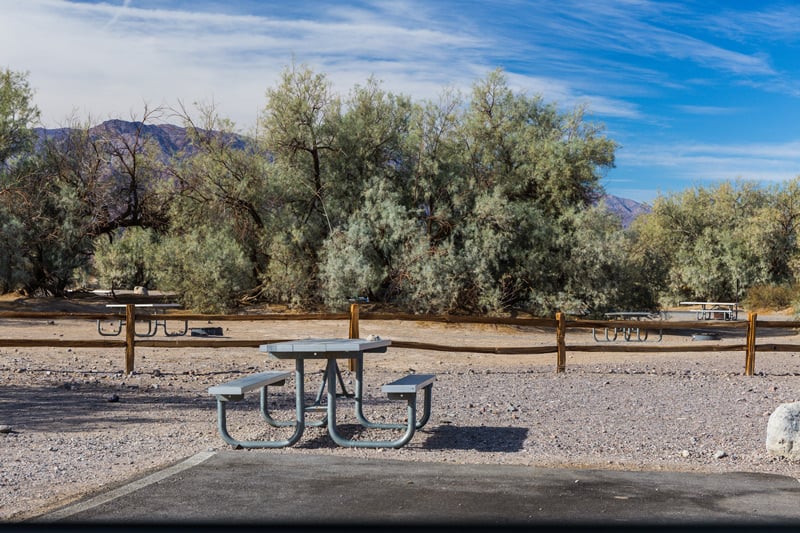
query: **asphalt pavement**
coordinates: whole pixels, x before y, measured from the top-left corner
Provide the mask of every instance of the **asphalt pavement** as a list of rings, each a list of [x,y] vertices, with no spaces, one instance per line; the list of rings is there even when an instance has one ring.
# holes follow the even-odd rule
[[[106,525],[207,524],[221,526],[239,525],[304,526],[368,527],[447,526],[533,525],[550,526],[591,525],[762,526],[800,526],[800,482],[792,477],[738,472],[719,474],[675,472],[549,469],[515,465],[473,465],[389,460],[326,455],[285,454],[262,450],[229,450],[201,453],[161,471],[102,492],[31,521],[32,525]]]

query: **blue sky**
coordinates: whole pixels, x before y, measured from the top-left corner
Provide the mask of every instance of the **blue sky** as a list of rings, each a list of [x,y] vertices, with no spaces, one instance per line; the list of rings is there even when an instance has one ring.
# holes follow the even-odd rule
[[[650,203],[659,195],[725,179],[743,178],[768,183],[786,181],[800,174],[800,6],[790,1],[735,1],[659,2],[644,0],[475,1],[471,2],[399,0],[395,1],[122,0],[116,1],[0,0],[0,67],[28,72],[46,127],[65,125],[69,116],[99,122],[108,118],[139,118],[145,106],[214,101],[221,115],[233,119],[243,132],[252,128],[265,102],[265,92],[293,60],[326,74],[342,95],[374,74],[388,91],[434,100],[447,87],[468,93],[473,82],[502,66],[513,89],[542,97],[567,109],[586,103],[594,121],[605,123],[608,135],[620,144],[616,166],[602,180],[608,193]]]

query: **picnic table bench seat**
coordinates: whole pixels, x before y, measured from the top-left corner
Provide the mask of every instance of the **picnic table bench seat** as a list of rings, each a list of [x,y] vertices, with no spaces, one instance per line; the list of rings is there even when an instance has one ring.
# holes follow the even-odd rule
[[[272,448],[283,447],[293,444],[298,441],[302,434],[302,426],[295,421],[274,421],[269,415],[267,408],[267,387],[272,386],[283,386],[292,373],[285,371],[267,371],[239,378],[223,384],[210,387],[207,392],[216,397],[217,405],[218,430],[223,440],[234,447],[261,448]],[[227,430],[227,408],[226,404],[230,401],[238,401],[244,398],[245,393],[256,389],[260,390],[261,396],[260,400],[262,416],[274,427],[295,427],[294,435],[285,440],[245,441],[238,440],[232,437]]]
[[[291,372],[277,371],[268,371],[239,378],[224,384],[211,387],[208,390],[209,394],[217,396],[218,401],[233,400],[238,400],[242,399],[245,393],[257,389],[262,389],[267,386],[272,385],[280,386],[284,385],[286,379],[291,376]]]
[[[432,374],[410,374],[382,386],[382,392],[386,393],[389,400],[406,400],[408,403],[408,408],[409,418],[408,422],[409,428],[418,429],[422,428],[428,421],[430,417],[432,388],[436,376]],[[416,401],[419,391],[423,391],[423,410],[422,417],[416,421]],[[375,427],[398,427],[398,425],[388,424],[374,424]],[[413,429],[410,434],[413,435]]]

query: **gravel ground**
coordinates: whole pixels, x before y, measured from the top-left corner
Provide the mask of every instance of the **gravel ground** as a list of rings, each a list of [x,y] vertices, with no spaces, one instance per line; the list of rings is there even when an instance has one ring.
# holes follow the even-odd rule
[[[745,356],[738,352],[643,354],[569,353],[566,374],[554,373],[554,355],[504,356],[391,350],[386,354],[367,357],[365,375],[369,417],[395,420],[404,413],[404,402],[390,402],[380,395],[380,385],[411,371],[436,374],[431,422],[400,450],[344,449],[334,446],[324,429],[309,428],[300,443],[290,449],[241,451],[245,453],[329,454],[436,462],[534,465],[548,467],[725,472],[748,471],[800,477],[800,464],[770,457],[765,448],[767,418],[779,404],[800,400],[800,358],[794,353],[759,355],[756,376],[741,376]],[[181,460],[201,451],[229,448],[216,433],[215,402],[206,392],[209,386],[267,368],[292,367],[290,362],[266,360],[265,355],[249,349],[137,349],[137,371],[131,375],[120,373],[122,354],[95,349],[0,348],[0,521],[20,521]],[[516,328],[397,324],[376,325],[384,338],[487,346],[553,344],[554,335]],[[228,428],[237,438],[280,437],[283,430],[266,431],[258,418],[256,393],[232,405]],[[68,324],[26,322],[13,336],[91,338],[91,325],[75,328]],[[274,325],[286,336],[298,338],[342,334],[343,325],[318,322]],[[290,416],[292,389],[274,389],[277,415]],[[357,434],[354,420],[344,419],[342,433],[378,439],[387,433],[377,430]],[[237,332],[226,328],[226,336],[274,335],[256,328]],[[308,362],[312,395],[322,370]],[[345,380],[352,385],[352,375],[344,370]],[[688,342],[676,337],[662,342]]]

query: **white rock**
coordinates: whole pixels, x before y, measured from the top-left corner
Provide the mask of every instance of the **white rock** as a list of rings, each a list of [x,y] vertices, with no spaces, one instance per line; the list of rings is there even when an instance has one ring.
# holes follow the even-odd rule
[[[134,294],[139,295],[148,295],[148,290],[146,287],[142,286],[138,286],[134,287]]]
[[[766,448],[771,455],[782,457],[792,460],[800,460],[800,402],[780,404],[769,417],[767,428]]]

